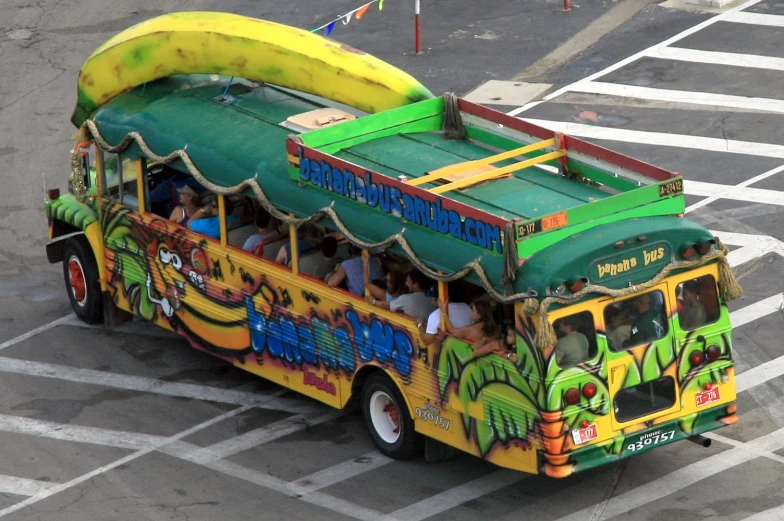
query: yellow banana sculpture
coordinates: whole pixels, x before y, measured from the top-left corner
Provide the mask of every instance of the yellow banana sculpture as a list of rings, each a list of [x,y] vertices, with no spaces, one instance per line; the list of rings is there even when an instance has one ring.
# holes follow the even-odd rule
[[[386,110],[433,97],[429,90],[408,74],[385,62],[355,49],[304,30],[263,20],[228,13],[206,12],[181,12],[163,15],[138,24],[120,33],[95,50],[82,67],[78,81],[78,101],[71,121],[79,127],[94,110],[127,89],[158,79],[178,74],[218,74],[239,77],[289,88],[339,102],[370,113]]]

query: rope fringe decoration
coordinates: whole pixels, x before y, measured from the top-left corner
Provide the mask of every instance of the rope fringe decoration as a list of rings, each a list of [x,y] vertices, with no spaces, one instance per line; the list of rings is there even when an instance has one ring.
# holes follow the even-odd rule
[[[551,296],[539,301],[539,296],[533,291],[508,294],[498,292],[488,278],[480,263],[481,257],[477,258],[450,274],[432,270],[421,261],[404,236],[405,228],[379,242],[367,242],[352,234],[339,217],[332,205],[322,208],[309,217],[293,217],[279,210],[270,202],[257,180],[258,174],[234,186],[226,187],[212,183],[197,168],[185,150],[176,150],[165,156],[160,156],[151,150],[140,133],[131,131],[116,145],[111,145],[104,139],[93,120],[86,120],[75,137],[83,141],[92,138],[101,149],[110,153],[120,153],[135,142],[147,158],[165,165],[177,159],[182,160],[191,175],[208,190],[221,195],[237,194],[248,188],[252,190],[260,204],[274,217],[288,224],[300,225],[306,222],[314,223],[326,217],[331,220],[350,242],[363,249],[373,249],[386,248],[397,243],[415,267],[433,280],[448,282],[463,278],[471,272],[475,272],[485,290],[496,300],[504,305],[524,299],[523,312],[529,318],[538,313],[535,343],[540,349],[547,349],[555,343],[557,337],[547,317],[547,309],[552,303],[565,304],[576,302],[590,294],[599,294],[614,297],[623,297],[649,288],[659,283],[673,270],[693,268],[717,259],[720,264],[720,282],[719,287],[722,300],[726,302],[742,295],[742,290],[726,259],[727,249],[717,238],[716,249],[698,259],[689,261],[677,261],[672,257],[670,262],[652,279],[642,284],[618,290],[596,285],[588,285],[581,290],[567,297]],[[514,255],[505,255],[504,284],[512,283],[518,263],[515,248],[511,248]],[[506,237],[515,232],[508,226],[505,232]],[[453,95],[454,109],[457,109],[456,99]],[[445,96],[445,104],[449,104],[449,96]],[[509,249],[505,236],[505,250]],[[75,184],[82,181],[74,179]]]

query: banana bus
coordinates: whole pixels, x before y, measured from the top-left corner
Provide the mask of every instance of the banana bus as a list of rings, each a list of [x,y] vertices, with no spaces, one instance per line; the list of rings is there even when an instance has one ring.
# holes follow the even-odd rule
[[[93,53],[81,70],[74,122],[78,129],[67,193],[50,190],[44,207],[49,221],[48,259],[63,265],[66,287],[75,313],[85,321],[113,324],[136,316],[182,335],[193,347],[338,409],[358,402],[373,441],[387,456],[405,460],[422,451],[432,460],[451,447],[515,470],[563,477],[680,440],[706,441],[702,434],[737,421],[728,301],[741,295],[719,238],[684,217],[683,179],[679,175],[567,135],[559,134],[447,94],[438,98],[405,73],[359,51],[295,28],[223,13],[173,13],[144,22],[117,35]],[[508,349],[475,356],[478,347],[436,314],[437,332],[426,334],[422,318],[376,305],[368,283],[357,293],[312,274],[313,265],[338,254],[317,252],[301,232],[309,227],[332,237],[340,252],[350,245],[388,272],[412,269],[433,283],[411,283],[412,291],[427,288],[452,317],[451,304],[476,298],[491,303],[492,320],[508,325]],[[170,212],[180,190],[215,196],[213,236],[174,221]],[[271,220],[275,223],[257,248],[247,252],[243,246]]]

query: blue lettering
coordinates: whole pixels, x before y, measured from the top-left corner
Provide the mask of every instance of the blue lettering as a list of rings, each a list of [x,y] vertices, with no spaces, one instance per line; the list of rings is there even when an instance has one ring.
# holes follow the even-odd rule
[[[322,172],[321,167],[317,162],[313,161],[310,166],[311,172],[311,182],[316,185],[323,188],[324,184]]]
[[[467,217],[465,220],[465,237],[471,245],[476,245],[477,243],[476,238],[473,234],[475,223],[473,219]]]
[[[268,337],[268,346],[270,355],[279,359],[284,353],[282,334],[280,324],[274,321],[269,321],[267,325]]]
[[[333,359],[331,367],[337,369],[339,359],[340,365],[343,366],[347,363],[347,358],[353,360],[353,346],[348,333],[343,327],[339,327],[334,330],[335,345],[338,356]]]
[[[335,344],[329,323],[314,316],[311,321],[314,330],[315,336],[317,354],[327,367],[336,367]]]
[[[393,186],[390,191],[391,207],[391,213],[395,216],[400,218],[403,214],[403,209],[401,203],[401,193],[399,189]]]
[[[354,337],[358,352],[361,359],[366,362],[372,359],[373,355],[373,342],[371,334],[371,330],[369,326],[360,321],[358,314],[353,309],[346,311],[345,315],[351,324],[354,333]]]
[[[302,357],[299,348],[299,341],[295,325],[293,322],[285,318],[280,318],[280,324],[282,332],[282,340],[285,358],[290,362],[302,363]]]
[[[394,334],[394,338],[395,348],[392,354],[392,359],[398,372],[404,377],[408,376],[410,372],[411,356],[413,355],[414,351],[411,341],[407,334],[401,331],[396,331]]]
[[[482,222],[476,222],[475,230],[476,232],[477,244],[482,247],[487,247],[485,240],[485,227],[486,225]]]
[[[253,303],[252,298],[248,296],[246,299],[246,309],[248,314],[250,331],[251,333],[251,347],[255,353],[262,353],[266,347],[267,335],[267,329],[266,320],[264,316],[257,312]]]
[[[343,174],[338,168],[332,168],[333,184],[333,191],[342,195],[344,191],[344,179]]]
[[[495,241],[496,248],[499,253],[503,253],[503,246],[501,238],[500,230],[500,226],[494,226],[487,224],[487,234],[488,248],[492,250],[493,248],[493,244]]]
[[[403,217],[407,220],[411,222],[416,222],[415,204],[414,200],[411,196],[407,194],[403,194],[403,202],[404,208],[403,213]]]
[[[355,177],[356,187],[356,193],[357,191],[356,197],[360,202],[365,203],[367,202],[367,189],[364,181],[361,177],[357,176]]]
[[[318,363],[318,361],[313,333],[308,325],[300,324],[297,328],[300,341],[299,347],[302,358],[305,362],[314,365]]]
[[[367,204],[372,207],[377,206],[379,194],[378,185],[372,183],[370,173],[366,171],[365,175],[365,179],[367,188]]]
[[[438,231],[438,221],[437,223],[438,215],[438,209],[440,209],[440,200],[437,200],[436,205],[425,201],[426,208],[427,220],[427,224],[429,228],[435,231]]]
[[[427,212],[426,203],[418,196],[414,198],[415,203],[415,207],[416,217],[415,222],[420,225],[425,226],[427,225]]]
[[[355,178],[353,174],[348,171],[344,171],[344,191],[343,195],[346,197],[349,197],[356,200],[355,183]]]
[[[437,202],[438,213],[437,217],[438,231],[443,234],[449,233],[449,212],[446,210],[441,208],[441,203],[440,198]]]
[[[390,213],[390,187],[386,185],[379,185],[379,197],[380,207],[383,212]]]
[[[462,223],[459,214],[453,210],[449,210],[449,230],[450,234],[454,237],[462,240]]]
[[[308,159],[304,157],[304,151],[302,147],[298,147],[299,162],[300,168],[300,174],[301,180],[307,182],[310,178],[310,170],[309,165],[310,163]]]
[[[385,363],[392,358],[393,354],[394,340],[394,331],[391,325],[383,323],[377,319],[372,320],[371,338],[373,339],[375,356],[379,362]]]

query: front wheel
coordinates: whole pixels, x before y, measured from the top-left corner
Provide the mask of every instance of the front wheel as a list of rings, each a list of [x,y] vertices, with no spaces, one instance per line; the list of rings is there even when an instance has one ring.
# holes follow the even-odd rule
[[[375,444],[384,455],[399,460],[410,459],[417,451],[419,435],[415,432],[414,423],[408,411],[406,404],[397,388],[388,377],[380,372],[369,377],[363,388],[362,395],[362,410],[365,421],[371,436]]]
[[[63,251],[63,269],[66,288],[75,314],[86,323],[94,324],[102,321],[103,315],[99,279],[98,270],[95,259],[91,250],[84,242],[76,238],[71,238],[66,241]]]

